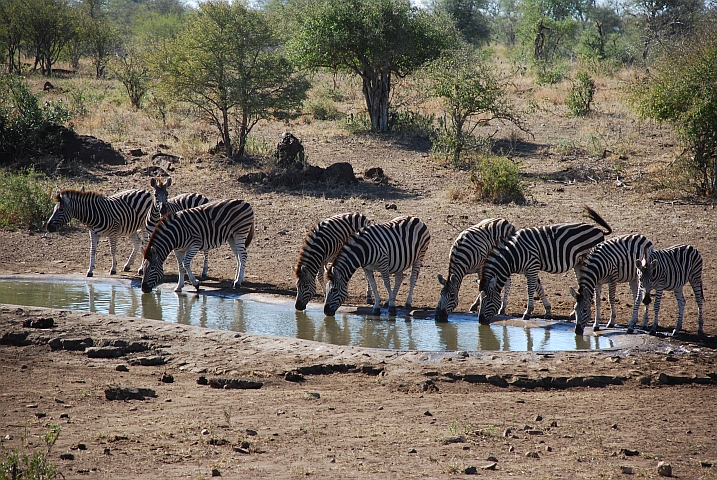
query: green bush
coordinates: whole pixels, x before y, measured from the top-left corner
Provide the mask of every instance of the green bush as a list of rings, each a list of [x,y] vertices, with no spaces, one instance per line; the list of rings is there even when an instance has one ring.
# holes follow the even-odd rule
[[[61,102],[54,104],[47,102],[41,106],[38,97],[34,95],[20,78],[8,75],[0,76],[0,163],[7,162],[33,155],[39,155],[59,152],[62,145],[62,129],[56,127],[61,126],[70,119],[70,114]]]
[[[582,71],[577,73],[573,81],[572,86],[568,94],[567,105],[574,116],[582,116],[589,113],[596,87],[594,81],[588,73]]]
[[[319,120],[336,120],[343,117],[335,102],[329,98],[323,97],[318,97],[307,101],[304,104],[304,110],[311,114],[314,119]]]
[[[525,187],[519,175],[519,166],[508,158],[499,156],[489,156],[482,159],[471,173],[470,179],[476,190],[479,197],[494,203],[511,203],[509,202],[521,203],[525,203]]]
[[[30,170],[20,173],[11,173],[0,170],[0,228],[10,229],[15,228],[41,228],[52,213],[54,206],[54,202],[51,195],[52,186],[43,174]]]
[[[53,425],[49,425],[50,430],[39,437],[45,444],[46,448],[46,452],[40,452],[22,453],[16,449],[8,450],[0,446],[0,480],[17,480],[21,479],[34,480],[51,480],[63,475],[57,471],[57,467],[49,462],[49,455],[61,431],[61,427]]]
[[[423,138],[429,138],[433,132],[434,115],[430,114],[424,114],[407,110],[393,111],[389,113],[389,128],[391,132],[406,135],[414,135]]]

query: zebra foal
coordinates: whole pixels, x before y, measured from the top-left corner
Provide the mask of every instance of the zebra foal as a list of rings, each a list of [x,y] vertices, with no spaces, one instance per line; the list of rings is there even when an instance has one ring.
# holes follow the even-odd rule
[[[678,306],[678,320],[672,334],[676,335],[682,328],[685,300],[683,293],[684,286],[689,282],[693,290],[698,308],[698,335],[703,335],[703,316],[702,309],[704,298],[702,284],[702,271],[703,261],[700,253],[695,247],[687,245],[675,245],[662,250],[653,250],[638,266],[639,290],[636,306],[641,301],[644,293],[644,304],[648,306],[651,302],[650,291],[655,288],[654,311],[654,319],[650,334],[655,336],[658,326],[658,317],[662,295],[665,290],[674,291]],[[632,333],[637,319],[637,308],[634,308],[632,318],[626,332]],[[647,310],[643,322],[643,329],[647,329]]]
[[[563,273],[574,267],[577,276],[581,261],[590,249],[604,240],[604,236],[612,232],[611,227],[592,209],[585,207],[584,214],[606,230],[583,223],[567,223],[536,227],[519,230],[501,246],[494,249],[488,256],[482,270],[479,288],[480,293],[479,322],[486,325],[498,311],[501,303],[500,292],[512,273],[523,273],[527,280],[527,308],[523,315],[524,321],[530,318],[534,308],[534,295],[536,291],[541,295],[541,299],[546,311],[545,318],[552,318],[551,307],[538,279],[538,271],[545,271],[551,273]]]
[[[133,242],[133,249],[123,269],[129,271],[140,248],[142,243],[138,232],[143,228],[147,213],[152,203],[152,196],[150,192],[142,190],[128,190],[109,196],[97,192],[78,190],[58,190],[54,193],[56,203],[53,213],[46,223],[47,232],[56,232],[64,225],[74,218],[88,227],[91,241],[90,252],[90,263],[86,276],[92,278],[95,265],[96,249],[100,238],[108,236],[112,258],[111,275],[116,274],[116,254],[117,240],[123,236],[130,236]]]
[[[367,217],[359,213],[345,213],[332,216],[323,220],[311,228],[307,234],[300,252],[297,263],[294,269],[297,291],[295,305],[296,310],[305,310],[307,304],[315,294],[317,281],[323,284],[324,275],[328,263],[334,260],[347,239],[370,223]],[[365,272],[367,280],[366,299],[367,303],[373,303],[368,277],[369,273]]]
[[[359,267],[364,267],[374,296],[373,315],[380,315],[380,296],[373,273],[376,269],[380,272],[389,296],[388,315],[396,315],[395,299],[404,277],[404,271],[411,267],[409,290],[406,307],[410,308],[412,301],[412,293],[430,241],[430,235],[427,227],[419,218],[408,216],[394,218],[388,223],[369,225],[351,236],[341,249],[327,273],[328,282],[324,308],[325,315],[332,316],[348,296],[348,281]],[[391,289],[390,274],[395,276],[395,286]]]
[[[215,201],[197,207],[168,214],[159,221],[144,252],[145,268],[142,283],[142,291],[148,293],[161,282],[164,274],[163,265],[170,252],[174,251],[177,259],[179,274],[178,284],[174,291],[181,292],[184,284],[184,272],[194,286],[199,291],[199,282],[192,273],[190,267],[191,261],[198,251],[216,248],[227,242],[238,261],[233,287],[238,288],[243,280],[247,256],[246,248],[251,242],[254,232],[254,214],[250,205],[244,201],[236,199]]]
[[[591,302],[594,296],[595,310],[595,316],[593,327],[595,331],[599,330],[601,293],[601,285],[608,283],[608,298],[611,309],[611,315],[606,327],[610,328],[614,324],[617,313],[615,302],[616,284],[628,282],[632,293],[632,300],[636,299],[638,288],[638,262],[645,258],[653,249],[653,244],[647,237],[637,234],[630,234],[612,238],[599,244],[592,249],[586,258],[579,272],[577,293],[571,286],[570,291],[576,302],[574,309],[576,313],[576,333],[581,334],[591,315]],[[634,302],[634,309],[639,308],[639,302]]]
[[[488,255],[493,248],[515,234],[516,228],[509,222],[501,218],[495,219],[486,219],[477,224],[470,227],[460,233],[452,245],[449,257],[448,277],[444,278],[441,274],[437,274],[439,283],[443,285],[435,313],[435,321],[447,321],[448,315],[458,306],[458,294],[464,277],[469,274],[479,273]],[[499,313],[505,313],[506,304],[510,286],[510,278],[506,282],[502,305]],[[479,302],[479,297],[470,307],[470,311],[475,311]]]
[[[168,199],[168,189],[172,184],[172,178],[170,177],[164,182],[160,179],[151,178],[150,184],[154,191],[152,205],[147,214],[144,235],[144,240],[145,246],[148,241],[158,222],[163,215],[198,206],[208,203],[210,201],[204,196],[197,193],[184,193]],[[202,273],[199,279],[203,280],[207,278],[208,270],[208,251],[204,250],[204,261]],[[143,272],[141,268],[138,274],[142,275]]]

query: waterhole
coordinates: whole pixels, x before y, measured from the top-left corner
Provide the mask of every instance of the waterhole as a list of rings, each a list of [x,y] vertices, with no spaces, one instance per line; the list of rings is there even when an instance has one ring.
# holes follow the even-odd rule
[[[173,293],[174,284],[165,284],[150,294],[142,294],[138,281],[52,277],[40,280],[12,277],[0,277],[0,303],[45,307],[159,320],[214,329],[305,339],[334,344],[398,350],[443,351],[459,350],[520,351],[548,351],[602,349],[615,347],[616,332],[602,332],[598,335],[575,335],[572,324],[563,322],[500,320],[487,325],[480,325],[475,314],[453,313],[448,322],[436,323],[430,314],[421,319],[399,309],[397,317],[365,315],[349,309],[340,309],[334,317],[325,317],[322,304],[310,303],[305,313],[294,310],[294,299],[251,294],[238,296],[234,294],[208,290],[196,295],[189,285],[186,293]]]

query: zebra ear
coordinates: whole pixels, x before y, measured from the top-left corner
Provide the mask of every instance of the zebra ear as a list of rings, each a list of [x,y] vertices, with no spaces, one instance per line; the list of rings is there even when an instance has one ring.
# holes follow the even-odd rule
[[[577,302],[579,298],[579,297],[578,293],[575,291],[573,287],[570,287],[570,292],[573,297]]]
[[[437,278],[440,284],[445,286],[446,282],[446,279],[439,273],[437,276]]]
[[[85,192],[85,187],[83,184],[80,189],[81,192]]]
[[[168,177],[166,181],[165,182],[165,187],[168,188],[171,186],[172,182],[172,177]]]
[[[150,183],[151,187],[156,188],[157,186],[157,179],[153,177],[150,179]]]

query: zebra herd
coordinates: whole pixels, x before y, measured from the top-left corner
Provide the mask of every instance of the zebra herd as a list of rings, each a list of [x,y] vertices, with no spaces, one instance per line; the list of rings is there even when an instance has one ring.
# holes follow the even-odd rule
[[[681,330],[685,303],[683,287],[690,282],[698,308],[698,335],[703,333],[702,257],[695,247],[680,244],[660,251],[643,235],[633,234],[604,239],[613,229],[593,210],[585,206],[585,215],[597,226],[586,223],[566,223],[519,229],[503,218],[487,219],[461,232],[453,243],[449,257],[448,277],[437,276],[442,287],[435,313],[435,321],[445,321],[458,304],[458,292],[466,275],[478,273],[479,295],[469,310],[477,310],[480,323],[489,323],[495,315],[505,313],[511,274],[523,274],[527,281],[527,304],[523,319],[532,317],[535,292],[542,299],[546,318],[552,318],[551,307],[539,278],[539,272],[558,273],[574,270],[579,290],[569,288],[574,299],[575,333],[581,335],[591,316],[591,303],[595,304],[594,330],[599,330],[601,286],[607,284],[611,315],[606,327],[616,324],[615,291],[617,283],[629,282],[634,302],[628,333],[633,332],[641,303],[646,304],[642,327],[647,328],[650,291],[655,289],[652,335],[657,331],[660,303],[663,291],[675,291],[679,310],[674,334]],[[190,269],[191,261],[200,250],[204,252],[204,267],[200,279],[206,278],[208,267],[208,251],[228,242],[237,262],[233,288],[239,288],[244,278],[248,247],[254,234],[254,212],[247,202],[237,199],[210,201],[201,194],[185,194],[167,198],[172,179],[162,180],[153,178],[150,183],[154,191],[129,190],[110,196],[82,190],[56,190],[56,206],[46,225],[48,232],[53,232],[74,218],[89,227],[91,242],[88,278],[93,275],[98,238],[108,237],[112,259],[111,275],[116,273],[115,251],[118,237],[132,237],[133,249],[123,269],[129,272],[141,244],[145,245],[140,273],[143,292],[148,293],[162,281],[164,262],[171,252],[175,253],[179,274],[177,293],[183,289],[185,274],[198,292],[199,282]],[[411,308],[413,290],[430,242],[429,228],[417,217],[403,216],[382,224],[373,224],[361,213],[345,213],[326,218],[311,228],[305,238],[294,270],[297,290],[295,308],[303,311],[316,292],[317,281],[323,285],[325,294],[324,313],[332,317],[348,297],[348,281],[360,267],[364,270],[366,278],[366,302],[373,305],[373,314],[380,315],[381,299],[374,273],[380,274],[388,294],[388,315],[396,315],[396,297],[407,270],[411,270],[406,308]]]

